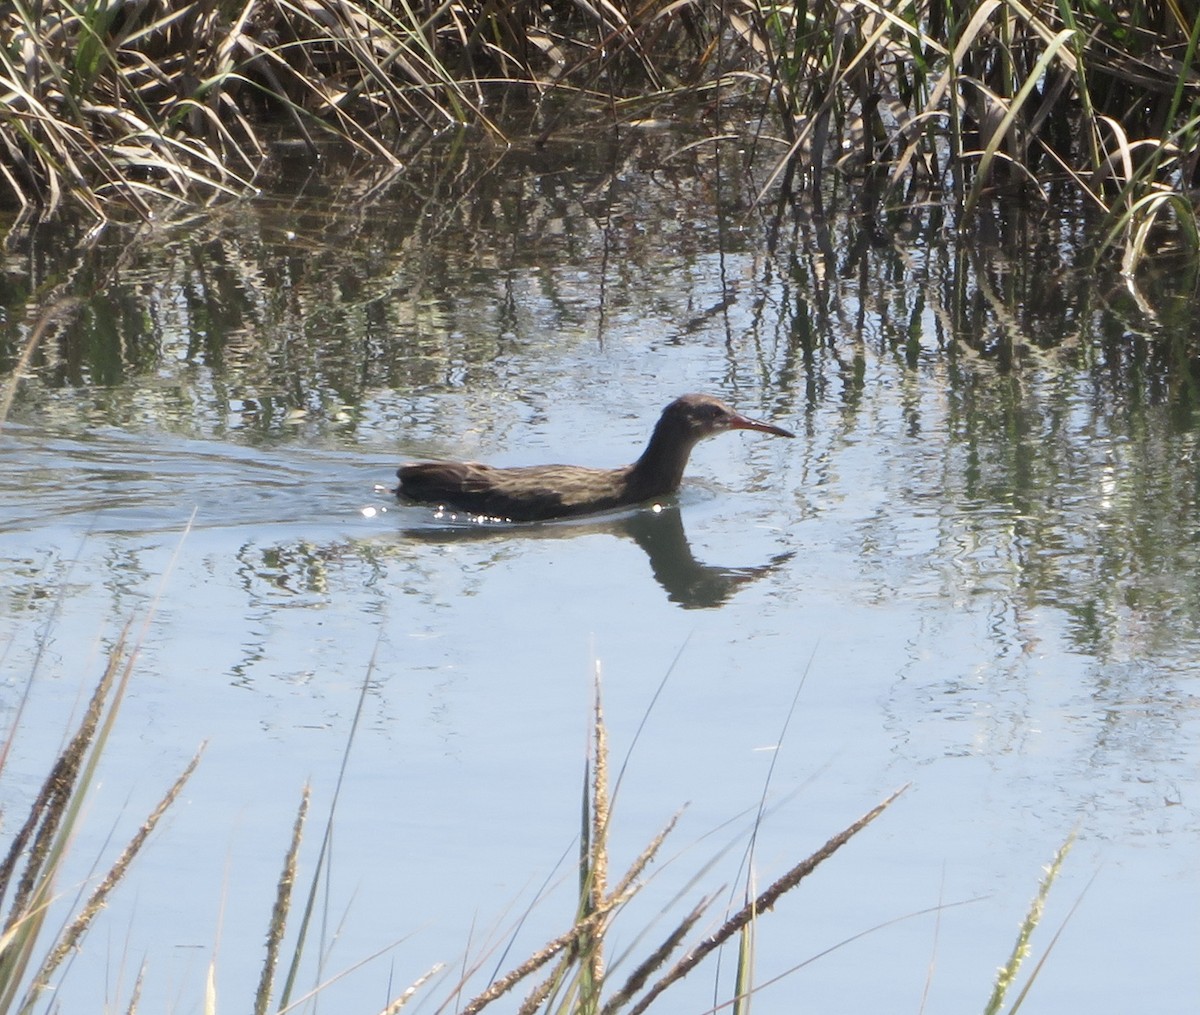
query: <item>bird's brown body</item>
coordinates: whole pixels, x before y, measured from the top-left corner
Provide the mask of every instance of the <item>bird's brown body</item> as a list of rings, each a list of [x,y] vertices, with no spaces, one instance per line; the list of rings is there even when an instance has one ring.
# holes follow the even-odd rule
[[[473,514],[518,521],[533,521],[582,515],[632,505],[674,493],[679,488],[690,452],[698,440],[731,429],[749,429],[787,437],[795,436],[782,428],[743,416],[711,395],[684,395],[666,407],[642,456],[633,464],[612,470],[565,465],[552,465],[500,468],[472,462],[425,462],[402,466],[398,472],[400,483],[395,493],[404,499],[450,507]]]

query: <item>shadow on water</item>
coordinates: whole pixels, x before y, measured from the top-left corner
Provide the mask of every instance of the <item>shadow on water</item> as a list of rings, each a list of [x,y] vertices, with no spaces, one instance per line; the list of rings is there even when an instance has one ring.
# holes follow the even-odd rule
[[[469,523],[407,528],[402,532],[406,538],[431,543],[526,539],[568,539],[587,534],[607,534],[632,540],[646,553],[654,577],[671,601],[689,609],[718,608],[743,587],[774,572],[794,556],[794,550],[774,555],[766,563],[752,566],[727,566],[707,564],[697,559],[687,538],[678,503],[669,503],[590,520],[531,524],[488,523],[474,524]]]

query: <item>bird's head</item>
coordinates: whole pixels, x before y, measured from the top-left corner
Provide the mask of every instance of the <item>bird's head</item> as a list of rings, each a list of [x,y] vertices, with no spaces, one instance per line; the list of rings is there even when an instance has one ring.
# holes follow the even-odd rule
[[[713,396],[702,394],[688,394],[676,399],[665,408],[659,424],[687,435],[691,443],[728,430],[740,429],[753,430],[779,436],[793,438],[794,434],[777,426],[742,415],[725,403]]]

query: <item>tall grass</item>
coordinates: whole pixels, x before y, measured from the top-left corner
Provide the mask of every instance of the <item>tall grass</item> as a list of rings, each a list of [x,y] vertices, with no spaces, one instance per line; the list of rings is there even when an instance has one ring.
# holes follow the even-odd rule
[[[759,921],[845,844],[883,813],[900,793],[896,792],[759,891],[748,891],[744,903],[701,936],[695,932],[716,898],[708,892],[654,940],[648,928],[635,937],[636,945],[610,963],[605,950],[614,923],[645,884],[648,866],[658,857],[676,822],[673,817],[617,878],[611,876],[610,836],[614,796],[610,783],[606,726],[597,682],[592,729],[592,749],[584,777],[576,910],[564,931],[470,998],[461,995],[482,964],[473,962],[436,1010],[472,1015],[523,989],[520,1012],[577,1015],[635,1015],[667,1004],[662,995],[730,945],[736,946],[738,969],[726,1004],[734,1011],[747,1011],[749,998],[764,985],[754,982],[752,952]],[[0,902],[8,908],[0,935],[0,1013],[39,1011],[65,959],[83,944],[88,929],[196,768],[199,753],[172,784],[106,873],[55,931],[46,922],[87,791],[114,727],[136,658],[125,630],[117,641],[78,728],[52,767],[25,820],[13,835],[0,866]],[[351,726],[318,860],[308,880],[299,926],[292,934],[288,970],[280,985],[276,975],[287,939],[310,795],[305,788],[285,858],[267,936],[266,955],[252,1011],[281,1013],[302,1008],[342,974],[336,974],[296,997],[297,972],[304,957],[314,904],[327,872],[327,853],[337,802],[361,714],[362,698]],[[986,1010],[999,1013],[1041,918],[1047,896],[1070,845],[1070,839],[1058,852],[1022,925],[1011,957],[1000,972]],[[398,993],[382,1011],[395,1015],[420,991],[428,991],[437,966]],[[215,964],[209,965],[204,1010],[218,1011]],[[144,967],[135,985],[128,1011],[138,1010]],[[1012,1007],[1018,1009],[1037,974],[1036,969]]]
[[[319,140],[329,135],[384,160],[393,158],[380,136],[384,124],[435,127],[472,120],[486,122],[435,54],[425,15],[403,4],[268,1],[229,5],[202,0],[177,5],[161,0],[132,4],[91,0],[77,4],[55,0],[17,0],[0,15],[0,176],[8,196],[28,208],[52,210],[70,200],[102,220],[111,204],[120,203],[149,218],[161,200],[194,201],[248,192],[279,130],[315,149]]]
[[[129,682],[137,652],[128,649],[128,627],[112,649],[104,673],[95,688],[79,726],[53,764],[22,825],[13,833],[0,867],[0,904],[6,908],[0,938],[0,1013],[32,1011],[49,988],[62,963],[75,950],[159,822],[185,785],[199,761],[198,753],[175,780],[105,874],[76,905],[72,913],[57,931],[47,929],[47,919],[61,887],[58,882],[80,815],[80,811],[111,733]],[[19,709],[8,742],[22,714]],[[0,759],[0,777],[5,771]]]
[[[749,943],[757,921],[852,838],[883,813],[900,793],[894,793],[773,881],[703,935],[695,935],[696,926],[709,914],[716,896],[706,893],[688,912],[676,918],[661,937],[643,944],[641,957],[626,954],[610,965],[604,947],[615,921],[644,886],[644,875],[672,832],[677,818],[672,818],[614,882],[610,877],[609,833],[613,816],[606,729],[597,681],[592,728],[592,753],[585,773],[578,867],[578,901],[572,925],[458,1009],[459,1015],[473,1015],[527,983],[520,1012],[616,1015],[619,1011],[639,1015],[660,1000],[663,994],[732,943],[738,946],[740,956],[748,960]],[[754,989],[748,965],[741,966],[730,1005],[742,1004]]]
[[[1107,218],[1107,241],[1121,250],[1128,272],[1158,244],[1198,243],[1190,194],[1200,161],[1200,85],[1196,64],[1200,17],[1177,5],[991,0],[875,0],[778,2],[774,0],[518,0],[416,5],[408,0],[246,0],[241,4],[38,0],[14,0],[0,17],[0,193],[32,212],[76,204],[102,221],[118,205],[149,217],[163,200],[194,202],[251,192],[276,140],[294,140],[317,152],[322,139],[335,138],[379,160],[398,164],[397,144],[411,132],[473,123],[496,135],[533,128],[541,136],[607,115],[614,124],[669,106],[672,116],[711,126],[716,137],[745,120],[776,163],[762,195],[820,188],[827,171],[882,173],[895,199],[914,199],[930,191],[948,194],[965,222],[990,187],[1017,188],[1052,201],[1055,183],[1071,186]],[[526,120],[492,115],[517,97]]]
[[[915,198],[930,191],[946,193],[959,208],[958,225],[966,224],[986,189],[1002,186],[1053,201],[1054,183],[1067,183],[1101,212],[1110,225],[1105,241],[1122,249],[1126,271],[1132,271],[1151,247],[1154,226],[1172,225],[1171,242],[1197,246],[1194,208],[1185,196],[1196,181],[1200,86],[1195,59],[1200,17],[1189,23],[1178,6],[1022,2],[880,3],[774,5],[757,0],[745,33],[765,54],[786,148],[770,180],[791,179],[800,165],[815,180],[830,157],[847,170],[882,173],[892,194]]]
[[[1030,939],[1041,922],[1051,887],[1059,875],[1066,858],[1074,842],[1075,837],[1073,832],[1061,845],[1046,870],[1037,892],[1020,927],[1013,950],[1007,962],[999,968],[993,989],[984,1010],[984,1015],[1000,1015],[1008,995],[1016,980],[1020,968],[1030,951]],[[1020,1008],[1058,938],[1057,933],[1008,1011],[1016,1013]]]
[[[680,955],[690,934],[714,901],[707,895],[619,979],[605,961],[605,940],[613,921],[641,889],[646,868],[657,857],[675,822],[671,820],[615,882],[610,884],[608,845],[612,798],[609,785],[606,729],[597,685],[592,756],[585,771],[584,803],[580,842],[578,907],[567,930],[467,1001],[459,997],[466,980],[454,987],[441,1009],[477,1013],[532,979],[521,1010],[531,1012],[614,1013],[644,1011],[664,992],[738,935],[747,936],[755,921],[885,809],[895,797],[889,798],[798,864]],[[171,786],[114,863],[56,932],[46,926],[62,868],[98,763],[111,736],[136,658],[125,631],[118,639],[80,725],[50,771],[22,826],[15,831],[0,867],[0,902],[8,907],[0,937],[0,1013],[34,1011],[50,988],[65,958],[82,945],[85,933],[199,763],[198,753]],[[288,922],[297,890],[300,853],[310,796],[305,788],[284,862],[267,935],[266,955],[252,1010],[259,1013],[290,1011],[306,1003],[338,975],[297,997],[297,980],[318,895],[325,877],[336,806],[362,710],[362,697],[351,725],[318,859],[304,889],[299,925],[288,939]],[[435,969],[401,992],[385,1010],[395,1013],[428,981]],[[216,1010],[216,966],[209,966],[206,1009]],[[280,958],[291,949],[285,976],[277,977]],[[137,1010],[141,976],[128,1010]],[[750,991],[748,975],[738,978],[739,990]],[[363,683],[363,697],[369,685],[373,663]]]

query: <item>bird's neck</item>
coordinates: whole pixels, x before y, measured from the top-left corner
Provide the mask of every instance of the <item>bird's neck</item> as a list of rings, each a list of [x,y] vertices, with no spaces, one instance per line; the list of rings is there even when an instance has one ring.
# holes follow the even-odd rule
[[[644,499],[674,493],[680,486],[688,459],[696,441],[689,433],[660,419],[643,454],[631,468],[631,483],[635,484]]]

